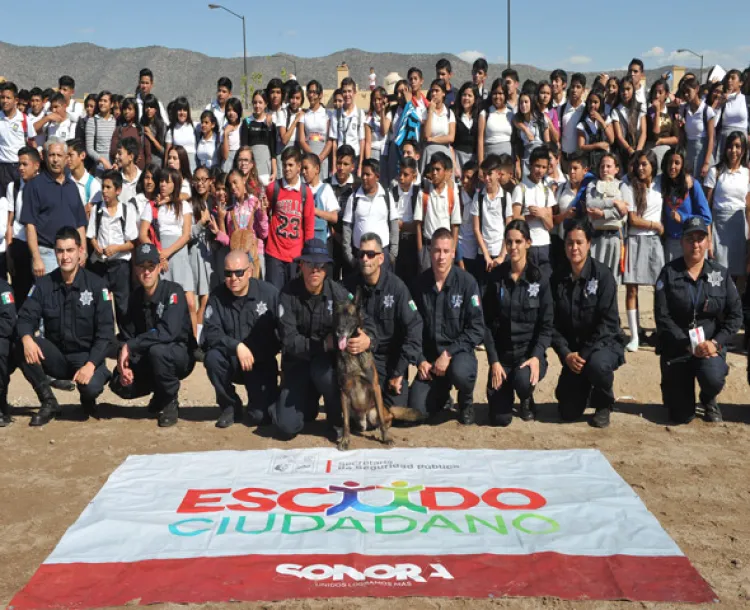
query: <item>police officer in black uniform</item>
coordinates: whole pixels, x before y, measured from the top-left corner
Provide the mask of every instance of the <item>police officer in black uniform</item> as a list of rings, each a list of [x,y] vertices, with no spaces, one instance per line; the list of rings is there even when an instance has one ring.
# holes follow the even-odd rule
[[[554,325],[552,345],[563,366],[556,391],[560,416],[565,421],[575,421],[583,415],[588,402],[596,411],[589,423],[595,427],[608,427],[615,398],[613,390],[614,371],[624,363],[624,338],[621,332],[618,309],[616,281],[610,270],[589,255],[593,231],[588,219],[567,219],[565,226],[565,251],[567,260],[555,273],[551,281],[554,306]]]
[[[359,293],[359,304],[376,326],[377,347],[373,353],[383,398],[385,405],[406,407],[408,403],[408,364],[416,364],[421,351],[422,331],[422,320],[406,286],[396,275],[383,269],[384,256],[381,238],[376,233],[364,233],[361,238],[358,251],[360,271],[345,280],[344,285],[351,294]]]
[[[518,412],[520,418],[526,422],[535,418],[533,393],[536,386],[545,376],[547,369],[546,351],[551,344],[553,324],[553,302],[548,280],[538,267],[529,261],[527,256],[531,245],[530,228],[524,220],[514,219],[505,228],[507,259],[490,273],[483,304],[486,329],[484,342],[490,367],[487,391],[491,424],[505,426],[511,424],[514,390],[520,401]]]
[[[202,339],[205,352],[204,364],[208,377],[216,392],[216,399],[221,411],[216,427],[225,428],[243,419],[243,404],[234,387],[234,383],[242,383],[247,390],[249,401],[246,423],[253,426],[270,421],[269,407],[278,399],[278,371],[276,357],[280,348],[277,331],[276,315],[278,311],[279,291],[270,283],[252,278],[252,259],[246,252],[232,251],[224,259],[224,284],[211,291],[204,316]]]
[[[133,258],[136,276],[140,285],[130,295],[125,321],[121,332],[124,343],[120,347],[117,366],[109,388],[122,399],[134,399],[153,393],[149,406],[149,412],[158,413],[158,425],[163,428],[175,425],[178,420],[178,393],[181,381],[191,373],[195,363],[193,353],[196,346],[184,291],[179,284],[160,278],[160,254],[153,244],[142,244],[136,248]]]
[[[417,278],[414,288],[414,300],[423,319],[422,353],[418,356],[418,372],[410,388],[409,407],[415,409],[425,418],[445,405],[453,385],[458,389],[459,421],[465,424],[471,424],[475,421],[473,393],[477,375],[477,361],[474,350],[484,339],[484,323],[478,285],[471,275],[453,264],[455,251],[452,235],[447,229],[442,228],[435,231],[431,240],[431,267]]]
[[[62,227],[55,236],[55,254],[59,268],[37,279],[18,315],[16,361],[40,400],[41,408],[31,419],[30,426],[42,426],[61,413],[60,406],[50,388],[47,374],[57,379],[74,381],[77,385],[84,411],[88,415],[95,415],[97,397],[101,394],[110,375],[105,363],[105,357],[114,339],[114,324],[111,299],[105,283],[100,277],[80,267],[83,251],[80,233],[74,227]],[[34,336],[42,321],[45,335]]]
[[[329,426],[334,428],[338,437],[342,422],[340,390],[336,376],[333,316],[336,303],[353,297],[343,286],[326,277],[326,265],[331,262],[326,245],[321,239],[313,239],[305,242],[302,253],[295,261],[301,263],[301,275],[289,282],[281,291],[278,315],[282,354],[282,379],[279,399],[271,412],[272,420],[282,438],[291,439],[302,430],[305,422],[313,421],[317,418],[319,397],[323,396]],[[346,349],[354,355],[370,349],[377,350],[375,329],[368,316],[364,315],[364,329],[348,341]]]
[[[17,315],[13,290],[5,280],[0,277],[0,427],[7,427],[12,421],[7,398],[10,376],[15,367],[13,354],[11,349],[16,325]]]
[[[722,422],[722,417],[716,398],[723,388],[729,370],[726,360],[726,343],[739,331],[742,321],[742,303],[735,285],[725,268],[705,256],[709,243],[708,229],[702,217],[694,216],[683,224],[681,243],[684,255],[667,264],[662,270],[655,288],[654,308],[660,352],[662,402],[669,410],[670,419],[677,423],[689,423],[695,416],[695,400],[694,385],[697,378],[700,390],[699,398],[707,422]]]

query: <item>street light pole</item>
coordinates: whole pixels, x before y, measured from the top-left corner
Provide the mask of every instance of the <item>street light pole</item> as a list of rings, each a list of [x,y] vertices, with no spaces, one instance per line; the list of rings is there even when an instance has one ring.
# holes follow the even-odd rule
[[[679,53],[689,53],[699,58],[701,63],[700,64],[700,82],[702,85],[703,81],[704,57],[704,56],[693,51],[689,49],[683,49],[685,48],[676,50]]]
[[[507,0],[507,67],[510,68],[511,66],[511,0]]]
[[[247,60],[246,37],[246,24],[244,15],[240,15],[222,5],[209,3],[208,6],[209,9],[220,9],[224,10],[242,21],[243,41],[243,59],[244,81],[244,90],[245,106],[246,108],[249,102],[248,95],[248,81]]]

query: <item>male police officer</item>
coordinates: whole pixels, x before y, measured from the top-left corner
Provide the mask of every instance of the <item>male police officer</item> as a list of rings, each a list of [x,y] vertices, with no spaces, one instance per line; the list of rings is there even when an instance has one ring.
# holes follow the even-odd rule
[[[208,377],[216,392],[216,400],[222,412],[215,426],[222,428],[230,427],[236,419],[242,421],[242,403],[234,387],[234,383],[242,383],[247,390],[249,401],[246,419],[247,425],[258,425],[269,420],[269,407],[278,399],[278,371],[276,359],[280,347],[277,332],[276,316],[278,311],[279,292],[271,283],[251,278],[252,258],[242,251],[231,251],[224,260],[224,284],[211,292],[205,312],[202,337],[206,354],[204,363]]]
[[[397,276],[382,267],[385,255],[380,237],[374,233],[364,233],[362,237],[357,252],[359,259],[360,271],[343,282],[351,294],[359,293],[361,307],[375,324],[377,346],[373,353],[384,402],[388,406],[406,407],[408,403],[408,364],[416,364],[421,351],[422,333],[422,320],[406,286]]]
[[[326,277],[326,265],[332,262],[326,245],[320,238],[306,241],[301,256],[295,260],[301,264],[302,274],[289,282],[281,292],[278,312],[280,337],[282,346],[282,381],[279,399],[272,411],[273,422],[284,439],[291,439],[301,431],[305,422],[316,420],[319,397],[323,396],[329,426],[337,430],[342,425],[341,400],[334,359],[335,347],[332,337],[334,308],[337,302],[352,298],[345,288]],[[365,314],[362,328],[357,336],[348,340],[346,349],[354,355],[376,347],[374,326]]]
[[[418,356],[418,374],[412,384],[409,399],[409,407],[417,410],[424,418],[441,408],[447,401],[452,386],[457,387],[460,413],[459,420],[464,424],[475,423],[473,394],[477,373],[477,360],[473,350],[484,340],[484,323],[477,282],[471,275],[453,264],[455,253],[453,238],[449,230],[442,228],[435,231],[431,240],[431,267],[417,278],[414,289],[414,300],[423,319],[422,353]]]
[[[671,419],[677,423],[689,423],[695,416],[694,379],[698,381],[705,421],[721,423],[722,417],[716,398],[723,388],[729,370],[726,360],[726,343],[740,328],[742,321],[742,304],[737,290],[726,268],[705,257],[709,242],[708,230],[704,220],[697,215],[684,222],[681,241],[683,256],[672,261],[663,268],[656,285],[654,303],[654,309],[660,348],[661,382],[663,404],[668,408]]]
[[[30,420],[30,426],[42,426],[61,413],[60,406],[50,388],[47,374],[57,379],[74,381],[77,385],[84,410],[88,416],[95,414],[95,400],[101,393],[110,375],[105,365],[105,358],[114,336],[114,323],[110,296],[103,279],[80,267],[83,254],[80,232],[72,227],[62,227],[55,236],[54,245],[58,268],[37,280],[19,313],[17,331],[20,340],[17,346],[17,362],[39,398],[42,407]],[[41,321],[44,326],[44,336],[34,336]]]
[[[181,381],[191,373],[195,363],[192,353],[195,346],[190,317],[184,292],[180,284],[159,278],[160,254],[153,244],[142,244],[136,249],[133,260],[139,285],[130,296],[124,325],[121,331],[124,342],[119,351],[117,367],[109,388],[123,399],[133,399],[153,393],[149,406],[149,412],[158,412],[158,426],[163,427],[173,426],[178,420],[178,393]]]
[[[7,427],[12,421],[7,400],[8,386],[14,362],[11,351],[12,343],[17,319],[17,315],[14,296],[11,286],[4,279],[0,277],[0,427]]]

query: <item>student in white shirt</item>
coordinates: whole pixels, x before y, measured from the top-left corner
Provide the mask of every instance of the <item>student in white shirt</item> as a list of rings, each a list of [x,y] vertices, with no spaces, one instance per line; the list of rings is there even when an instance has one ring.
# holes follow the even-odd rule
[[[139,151],[137,142],[134,138],[128,137],[122,139],[118,146],[116,154],[116,162],[122,178],[122,185],[120,197],[123,202],[130,202],[136,198],[137,190],[137,186],[142,172],[136,164],[136,159]]]
[[[651,151],[638,153],[632,163],[633,172],[630,176],[630,184],[623,182],[621,186],[622,199],[629,205],[628,224],[627,259],[622,282],[626,285],[626,305],[628,321],[631,333],[631,340],[626,347],[627,351],[636,352],[639,346],[639,312],[638,289],[639,285],[654,286],[665,263],[664,252],[660,237],[664,232],[662,221],[663,198],[657,180],[657,162],[655,154]]]
[[[227,105],[228,100],[232,97],[232,81],[227,77],[220,77],[217,82],[217,87],[216,98],[204,108],[213,112],[220,129],[224,129]]]
[[[28,140],[36,136],[33,125],[29,123],[28,118],[17,109],[18,88],[14,83],[7,81],[0,84],[0,193],[5,191],[8,184],[18,177],[18,151],[27,145]]]
[[[172,147],[179,145],[185,149],[190,165],[190,173],[194,172],[196,167],[196,128],[191,117],[189,102],[186,97],[178,97],[173,103],[171,110],[170,123],[166,133],[165,140],[167,155]]]
[[[35,87],[30,90],[30,103],[27,112],[27,121],[32,125],[44,117],[46,113],[44,106],[43,93],[40,87]],[[38,150],[41,150],[46,139],[46,135],[43,133],[37,133],[33,139]],[[98,108],[95,100],[94,104],[94,115]],[[85,130],[82,138],[85,140]],[[94,95],[94,99],[98,96]]]
[[[283,147],[282,143],[280,139],[279,126],[284,123],[284,110],[286,106],[284,102],[284,85],[279,78],[273,78],[267,84],[265,91],[265,99],[267,106],[265,109],[266,114],[270,115],[272,123],[275,127],[275,157],[277,169],[277,175],[281,174],[281,167],[279,155]],[[255,112],[255,105],[256,97],[254,93],[253,100],[253,108]],[[259,167],[263,167],[263,164],[259,162]]]
[[[563,170],[567,172],[568,168],[567,160],[569,156],[578,149],[578,137],[577,126],[583,113],[585,108],[583,100],[583,95],[586,85],[586,76],[580,73],[572,74],[567,100],[562,103],[558,108],[558,114],[560,125],[560,137],[562,154]]]
[[[143,109],[144,103],[149,95],[153,95],[153,90],[154,78],[153,73],[149,68],[144,68],[139,71],[138,91],[136,95],[136,101],[139,107],[139,117],[143,117]],[[162,103],[158,101],[159,113],[165,125],[168,125],[170,121],[169,117]]]
[[[86,154],[96,165],[98,174],[113,167],[109,156],[112,138],[116,127],[116,120],[112,112],[112,94],[108,91],[101,91],[98,98],[98,114],[86,122]]]
[[[480,164],[488,154],[507,154],[513,156],[513,151],[511,142],[512,136],[512,123],[513,113],[507,106],[507,89],[502,79],[494,79],[490,91],[490,103],[485,110],[480,113],[478,133],[477,156]]]
[[[360,244],[361,236],[367,233],[376,233],[383,243],[384,260],[383,269],[390,270],[398,254],[399,217],[389,193],[380,184],[380,170],[378,162],[372,159],[367,159],[363,161],[362,184],[349,198],[343,211],[343,238],[342,242],[345,259],[352,269],[356,269],[357,248],[353,244]]]
[[[559,145],[560,134],[559,131],[559,119],[557,109],[552,104],[552,89],[549,81],[541,81],[537,84],[536,97],[536,106],[541,113],[546,117],[550,133],[550,137],[549,141]]]
[[[376,160],[381,164],[387,134],[385,117],[387,98],[387,94],[384,88],[378,87],[371,91],[370,100],[370,108],[365,120],[365,133],[364,154],[365,158],[371,158]],[[381,167],[381,179],[387,178]]]
[[[620,156],[621,169],[626,172],[630,158],[636,150],[643,150],[646,140],[647,131],[646,116],[635,96],[635,89],[633,79],[628,75],[621,79],[619,89],[619,101],[610,114],[611,123],[615,140]]]
[[[308,83],[306,88],[309,107],[305,113],[301,122],[299,139],[301,148],[304,153],[313,153],[317,155],[320,161],[320,178],[323,182],[329,178],[329,160],[332,144],[328,137],[330,122],[329,115],[326,109],[321,103],[321,98],[323,91],[322,86],[318,80],[313,80]]]
[[[73,99],[75,91],[75,82],[72,77],[65,75],[58,78],[58,87],[59,93],[63,95],[65,102],[65,106],[67,117],[70,121],[74,134],[76,124],[80,118],[84,115],[84,109],[82,104]]]
[[[518,98],[518,112],[514,115],[513,122],[518,137],[523,145],[523,157],[516,159],[516,177],[528,176],[530,155],[533,150],[550,141],[550,130],[549,123],[546,117],[538,108],[531,93],[521,93]]]
[[[151,162],[163,165],[163,160],[165,156],[165,142],[167,125],[162,119],[159,107],[160,103],[154,95],[147,94],[141,104],[142,113],[140,118],[140,122],[143,127],[143,133],[146,139],[150,142],[151,154]]]
[[[192,173],[190,168],[188,154],[184,147],[178,145],[170,147],[167,157],[166,167],[174,170],[181,174],[182,180],[180,187],[179,198],[183,200],[188,200],[192,198],[192,191],[191,187],[192,179]]]
[[[86,154],[84,145],[78,140],[74,140],[68,143],[67,163],[71,176],[77,187],[88,216],[91,208],[91,203],[96,197],[101,190],[101,182],[87,171],[85,167]]]
[[[38,133],[43,132],[46,138],[53,136],[57,136],[65,140],[73,139],[75,135],[75,123],[71,121],[66,111],[66,101],[64,96],[60,93],[56,93],[50,99],[50,112],[34,123],[34,130]]]
[[[743,83],[741,74],[739,70],[733,69],[728,71],[723,80],[723,84],[725,92],[721,115],[718,124],[717,151],[724,151],[726,138],[733,132],[737,130],[747,135],[750,118],[748,114],[748,104],[744,95],[741,91]]]
[[[158,238],[161,244],[160,252],[162,268],[161,277],[179,284],[185,291],[189,311],[193,312],[196,308],[193,273],[189,262],[187,245],[190,239],[192,227],[192,207],[189,201],[180,199],[182,177],[178,171],[170,168],[165,168],[159,174],[158,187]],[[151,206],[147,204],[144,208],[141,218],[139,238],[142,243],[152,243],[148,233],[153,221]]]
[[[92,251],[90,258],[90,270],[104,279],[108,289],[114,296],[114,303],[117,322],[120,327],[124,324],[130,290],[130,272],[129,263],[134,244],[139,234],[137,212],[134,206],[121,198],[122,186],[122,175],[115,170],[107,170],[102,177],[102,190],[97,195],[90,214],[86,236],[89,240]]]
[[[369,83],[369,87],[370,91],[374,91],[377,87],[377,76],[373,67],[370,67],[369,75],[368,77]]]
[[[429,103],[428,99],[422,92],[422,87],[424,82],[424,78],[421,69],[412,66],[407,73],[407,78],[409,89],[409,95],[407,99],[411,101],[419,116],[421,121],[424,121],[425,114]]]
[[[409,286],[419,272],[419,263],[416,236],[416,224],[414,217],[417,206],[422,205],[422,198],[420,184],[417,180],[418,164],[414,158],[404,157],[401,162],[398,179],[393,181],[390,187],[390,193],[399,217],[399,224],[400,228],[398,254],[395,269],[396,274]]]
[[[485,100],[489,97],[489,92],[487,89],[486,82],[489,66],[487,60],[484,58],[477,58],[472,65],[472,82],[477,87],[479,100]]]
[[[327,243],[331,235],[331,227],[337,223],[340,210],[340,206],[331,185],[320,180],[320,161],[317,155],[313,153],[304,153],[302,163],[302,177],[312,190],[315,207],[315,237]]]
[[[682,97],[686,100],[680,109],[682,137],[686,144],[685,162],[687,171],[697,180],[701,182],[705,179],[711,166],[715,137],[714,110],[699,97],[700,85],[696,79],[688,79],[682,83],[681,92]]]
[[[233,97],[227,100],[226,104],[225,123],[222,131],[221,146],[222,170],[227,174],[233,167],[234,159],[241,145],[240,130],[243,113],[242,104],[241,100]]]
[[[431,237],[437,229],[444,228],[451,231],[455,243],[457,243],[459,231],[462,222],[459,193],[457,184],[452,180],[453,166],[451,158],[444,153],[438,152],[433,155],[427,174],[430,180],[431,184],[427,191],[423,191],[421,204],[417,204],[414,214],[417,230],[417,247],[420,258],[420,271],[425,271],[431,267],[431,258],[430,253]]]
[[[472,211],[474,198],[480,185],[479,180],[479,167],[475,159],[468,160],[462,170],[459,192],[460,198],[462,223],[459,229],[458,244],[456,250],[456,263],[463,269],[468,272],[480,283],[484,276],[481,259],[479,255],[479,247],[474,230],[474,218]]]
[[[719,163],[709,171],[704,184],[707,191],[707,198],[712,210],[713,219],[712,232],[712,244],[708,254],[718,263],[727,268],[729,272],[739,283],[738,289],[742,292],[744,287],[748,252],[746,235],[750,210],[750,170],[744,165],[748,157],[748,142],[744,133],[737,131],[728,135]]]
[[[277,123],[277,129],[280,146],[277,149],[277,167],[281,167],[281,154],[285,149],[293,147],[299,147],[300,136],[299,131],[299,126],[305,114],[301,108],[304,103],[304,95],[303,90],[300,84],[296,82],[286,84],[287,94],[287,106],[280,113],[280,122]]]
[[[549,253],[550,247],[550,232],[554,225],[553,219],[556,203],[554,194],[544,181],[549,165],[549,154],[546,147],[539,147],[531,153],[529,163],[530,169],[529,173],[514,190],[512,195],[513,217],[526,220],[531,232],[532,245],[529,251],[530,261],[538,267],[547,278],[551,275],[551,266]]]
[[[597,91],[590,91],[585,103],[585,109],[576,127],[577,133],[578,148],[590,156],[590,168],[598,168],[602,155],[610,150],[610,145],[614,143],[614,136],[611,125],[611,121],[604,113],[604,102],[603,95]]]
[[[644,76],[644,65],[641,59],[633,58],[628,67],[628,75],[631,77],[635,91],[635,97],[639,104],[641,111],[645,113],[647,110],[647,103]]]
[[[577,206],[579,199],[578,194],[584,179],[589,171],[588,155],[578,150],[569,157],[569,179],[558,187],[556,194],[556,206],[553,216],[554,227],[550,235],[550,257],[553,270],[559,269],[567,260],[564,243],[564,222],[575,217],[578,211]]]
[[[456,164],[452,146],[454,141],[456,128],[455,115],[445,102],[447,91],[445,80],[435,79],[430,86],[430,100],[422,127],[422,140],[424,144],[422,159],[422,172],[429,163],[433,154],[437,152],[442,152],[451,158],[454,168]]]
[[[210,110],[204,110],[200,117],[200,122],[196,145],[196,155],[195,162],[196,168],[203,167],[209,169],[220,166],[221,160],[221,140],[219,130],[219,126],[214,112]]]
[[[506,254],[504,235],[507,220],[512,214],[512,208],[509,204],[507,194],[501,185],[502,166],[500,157],[496,155],[488,155],[482,163],[481,168],[485,186],[475,193],[472,204],[473,227],[477,244],[482,256],[484,277],[504,261]],[[480,285],[484,284],[483,280]]]
[[[344,102],[343,107],[335,111],[331,118],[329,136],[333,143],[333,161],[335,166],[336,149],[345,144],[350,145],[355,153],[355,174],[359,175],[361,173],[365,135],[364,128],[365,119],[364,111],[354,105],[355,82],[349,77],[342,79],[341,86]]]

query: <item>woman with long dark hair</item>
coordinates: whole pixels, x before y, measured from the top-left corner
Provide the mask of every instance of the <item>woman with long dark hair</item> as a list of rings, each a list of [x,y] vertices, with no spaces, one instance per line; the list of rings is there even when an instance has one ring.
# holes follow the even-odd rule
[[[550,130],[547,118],[539,109],[533,94],[524,91],[518,97],[518,111],[513,118],[513,124],[523,153],[518,155],[516,163],[516,175],[522,177],[528,176],[529,170],[529,161],[532,151],[550,141]]]
[[[143,114],[140,118],[140,122],[143,127],[143,131],[144,135],[150,144],[152,162],[162,166],[163,162],[165,150],[165,140],[167,127],[162,118],[159,101],[154,95],[148,93],[143,100],[142,109]]]
[[[710,238],[710,227],[712,220],[712,215],[702,188],[689,172],[686,153],[680,148],[668,150],[662,161],[662,172],[658,179],[658,188],[661,193],[663,202],[664,250],[666,264],[684,255],[681,241],[684,224],[695,216],[701,217],[708,228]]]
[[[151,148],[150,141],[145,137],[143,127],[138,120],[138,106],[134,97],[124,99],[121,105],[121,113],[112,137],[110,148],[110,159],[114,160],[121,141],[125,138],[130,137],[137,141],[139,148],[139,153],[135,159],[135,163],[140,170],[144,170],[145,166],[151,163]]]
[[[456,125],[454,144],[454,150],[456,161],[455,174],[458,179],[462,176],[463,168],[470,160],[476,160],[478,128],[478,117],[481,100],[477,86],[470,82],[462,84],[458,92],[455,105]]]
[[[307,96],[309,103],[309,107],[306,111],[300,125],[300,144],[303,152],[316,154],[320,161],[320,181],[327,181],[329,174],[329,160],[332,144],[327,138],[330,126],[330,120],[328,112],[321,102],[323,91],[321,83],[315,79],[307,83]]]
[[[677,146],[679,142],[679,128],[672,111],[668,106],[669,85],[664,79],[658,79],[652,86],[649,93],[650,106],[647,112],[647,134],[646,147],[653,151],[656,158],[657,174],[661,172],[661,162],[664,155],[670,147]]]
[[[170,106],[170,124],[167,130],[165,140],[167,155],[171,147],[178,145],[183,147],[187,154],[190,166],[190,173],[194,172],[196,167],[196,161],[195,157],[196,149],[196,141],[195,126],[192,119],[189,102],[186,97],[178,97]]]
[[[386,141],[385,116],[387,101],[387,95],[386,90],[382,87],[377,87],[371,91],[370,98],[370,106],[365,118],[365,139],[364,152],[365,158],[371,158],[381,162]]]
[[[604,94],[599,90],[592,90],[586,99],[584,111],[577,125],[578,148],[589,155],[591,168],[599,168],[599,162],[604,154],[610,150],[610,145],[615,141],[610,122],[604,113]]]
[[[484,295],[485,337],[484,343],[490,368],[487,389],[491,425],[507,426],[511,423],[514,392],[519,398],[518,416],[526,422],[535,418],[533,398],[534,389],[545,376],[547,369],[546,349],[551,345],[553,326],[553,303],[549,283],[538,268],[528,260],[528,252],[531,245],[530,229],[524,220],[514,219],[505,228],[505,247],[508,258],[491,272]]]
[[[550,83],[546,80],[542,80],[537,84],[536,95],[536,102],[538,110],[543,113],[547,120],[550,131],[550,142],[559,143],[560,137],[560,125],[559,121],[558,110],[552,106],[552,91]]]
[[[231,170],[235,156],[241,145],[240,133],[243,114],[242,102],[239,98],[232,97],[227,100],[225,112],[225,124],[223,128],[223,133],[221,147],[222,171],[226,172]]]
[[[627,346],[627,351],[636,352],[639,346],[639,315],[638,290],[639,286],[654,286],[664,263],[664,251],[660,238],[665,231],[662,222],[662,196],[656,183],[657,171],[657,159],[653,151],[640,152],[634,156],[628,184],[622,183],[621,188],[622,199],[628,204],[628,234],[626,263],[622,282],[626,285],[626,301],[628,322],[631,333],[631,340]]]
[[[602,428],[608,426],[615,399],[613,388],[614,372],[625,362],[619,318],[616,282],[608,268],[591,257],[590,250],[593,231],[587,218],[573,218],[564,221],[566,262],[552,277],[551,288],[554,305],[554,321],[552,345],[563,366],[555,393],[562,421],[574,421],[581,417],[588,406],[596,409],[589,425]]]
[[[700,96],[700,85],[696,79],[687,79],[682,83],[681,92],[685,102],[680,109],[682,137],[686,148],[686,169],[697,180],[701,182],[706,178],[712,163],[712,151],[714,150],[715,134],[714,110]]]
[[[435,79],[431,84],[430,89],[429,104],[427,108],[422,130],[422,136],[424,145],[421,162],[423,174],[433,154],[441,151],[454,161],[453,165],[456,165],[452,149],[452,145],[455,138],[455,116],[451,109],[445,104],[445,98],[447,94],[447,89],[445,81],[441,79]]]
[[[610,117],[615,141],[620,157],[620,164],[624,174],[626,173],[630,158],[636,150],[642,150],[645,145],[647,132],[646,114],[642,109],[635,95],[635,88],[632,77],[628,75],[621,79],[619,89],[619,101],[611,112]]]
[[[489,103],[479,116],[478,141],[478,160],[480,164],[488,154],[506,154],[513,157],[512,138],[513,131],[512,126],[513,111],[507,106],[507,88],[501,78],[494,80],[490,91]]]
[[[728,71],[722,82],[724,91],[721,106],[721,113],[717,125],[717,149],[720,155],[725,149],[725,143],[729,135],[736,131],[747,134],[748,130],[748,123],[750,119],[747,101],[742,91],[743,82],[740,70],[733,69]]]

